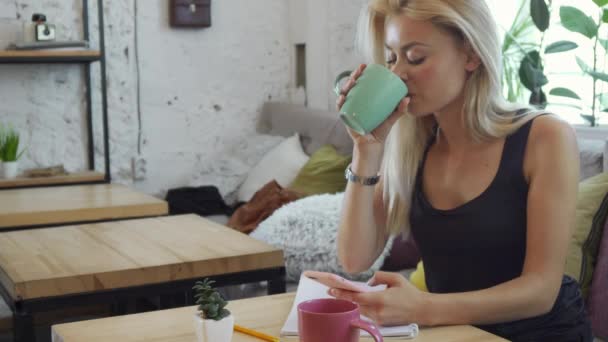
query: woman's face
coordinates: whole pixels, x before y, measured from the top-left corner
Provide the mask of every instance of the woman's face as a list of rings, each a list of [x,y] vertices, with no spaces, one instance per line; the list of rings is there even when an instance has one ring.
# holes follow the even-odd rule
[[[386,59],[388,67],[407,83],[411,100],[409,106],[409,112],[414,115],[419,116],[440,112],[452,104],[456,104],[461,100],[467,75],[479,65],[479,59],[472,53],[468,53],[463,42],[452,34],[439,28],[430,22],[411,19],[404,15],[390,17],[386,25]]]

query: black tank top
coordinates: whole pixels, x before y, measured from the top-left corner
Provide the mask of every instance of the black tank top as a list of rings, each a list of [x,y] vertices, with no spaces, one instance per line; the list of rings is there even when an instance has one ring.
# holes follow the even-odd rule
[[[528,186],[523,171],[523,163],[528,137],[533,120],[532,119],[506,138],[498,170],[492,182],[482,194],[457,208],[446,210],[435,209],[428,201],[423,191],[422,178],[425,163],[429,148],[434,142],[434,138],[429,142],[417,174],[410,213],[411,231],[420,251],[424,266],[426,284],[430,292],[439,293],[465,292],[488,288],[513,279],[521,275],[525,256],[527,223],[526,222]],[[578,284],[568,276],[564,276],[559,293],[550,312],[543,315],[518,321],[479,326],[478,327],[513,341],[592,341],[591,328]]]
[[[526,237],[526,213],[528,186],[523,173],[523,160],[532,119],[506,138],[497,173],[487,189],[477,197],[458,207],[448,210],[440,210],[433,207],[426,198],[422,186],[422,176],[429,147],[434,143],[434,139],[428,144],[418,172],[412,197],[410,216],[411,229],[423,259],[427,286],[430,291],[436,293],[463,292],[487,288],[517,277],[521,274],[525,255]]]

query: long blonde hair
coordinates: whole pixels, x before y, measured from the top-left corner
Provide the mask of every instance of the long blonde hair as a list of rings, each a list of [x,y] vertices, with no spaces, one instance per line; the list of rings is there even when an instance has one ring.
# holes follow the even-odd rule
[[[529,107],[525,114],[515,115],[515,111],[528,106],[506,102],[501,93],[501,54],[496,25],[485,0],[372,0],[361,16],[358,29],[357,47],[367,58],[369,62],[386,65],[384,44],[386,22],[391,16],[404,14],[413,19],[430,21],[438,27],[461,37],[473,50],[481,60],[481,64],[467,79],[464,91],[465,102],[463,108],[465,127],[474,139],[480,141],[504,137],[540,113]],[[426,145],[434,132],[435,120],[433,116],[418,118],[405,114],[393,127],[387,138],[382,168],[382,176],[384,180],[384,189],[383,196],[388,218],[387,231],[393,235],[403,231],[407,236],[410,227],[409,218],[412,194],[418,170]]]

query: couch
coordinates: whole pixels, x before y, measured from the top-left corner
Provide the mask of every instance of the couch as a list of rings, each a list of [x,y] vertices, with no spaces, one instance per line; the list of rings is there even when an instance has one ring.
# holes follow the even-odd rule
[[[336,112],[310,109],[302,106],[270,102],[263,105],[258,123],[257,131],[261,134],[289,137],[298,133],[304,151],[310,155],[324,145],[329,144],[333,145],[339,153],[346,154],[352,153],[352,142],[344,126],[339,119]],[[605,156],[608,146],[606,140],[598,139],[588,139],[584,137],[579,137],[579,145],[581,161],[581,180],[603,173],[608,160]],[[408,276],[415,264],[417,253],[414,244],[410,241],[395,240],[389,255],[384,261],[383,269],[398,271]],[[600,265],[604,268],[608,268],[608,225],[601,222],[602,231],[599,237],[604,237],[603,242],[597,241],[599,250],[594,264]],[[597,308],[596,304],[593,309],[595,317],[594,329],[598,326],[608,326],[608,308]],[[228,218],[222,217],[212,217],[216,221],[225,223]],[[606,339],[605,328],[602,328],[602,335],[596,334]],[[288,289],[294,289],[295,283],[288,284]],[[608,284],[608,279],[604,279],[601,285]],[[599,289],[608,293],[608,288]],[[409,260],[404,263],[398,262],[405,259]],[[593,277],[593,282],[601,281]],[[593,283],[589,287],[594,287]]]

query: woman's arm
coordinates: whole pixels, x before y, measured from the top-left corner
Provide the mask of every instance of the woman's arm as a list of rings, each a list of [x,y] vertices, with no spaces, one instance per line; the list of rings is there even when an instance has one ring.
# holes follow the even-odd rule
[[[386,211],[383,202],[383,180],[381,178],[379,183],[374,186],[363,185],[349,182],[345,190],[344,201],[338,233],[338,258],[344,270],[349,273],[357,273],[367,270],[382,252],[388,238],[386,227]],[[371,134],[363,136],[347,128],[354,144],[353,157],[351,168],[352,172],[359,176],[370,177],[377,175],[381,166],[385,141],[394,123],[405,114],[409,98],[402,99],[395,111],[379,126]],[[346,100],[346,96],[353,87],[365,68],[363,64],[355,70],[346,84],[337,100],[337,107],[339,110]]]
[[[561,286],[568,246],[574,224],[579,174],[579,155],[574,131],[568,124],[554,117],[542,116],[534,120],[529,138],[524,164],[524,170],[529,183],[527,211],[527,238],[526,253],[522,275],[515,279],[485,290],[457,294],[431,295],[426,319],[429,324],[481,324],[511,321],[536,316],[547,312],[552,308]]]
[[[529,183],[527,225],[527,240],[526,253],[522,275],[512,280],[484,290],[449,294],[433,294],[419,291],[398,274],[380,272],[376,273],[374,282],[388,284],[388,290],[376,293],[350,293],[343,291],[331,293],[337,297],[353,300],[360,304],[363,313],[381,324],[400,324],[408,322],[416,322],[423,325],[484,324],[512,321],[540,315],[549,311],[554,303],[561,285],[568,245],[574,224],[579,170],[578,151],[574,132],[569,125],[553,117],[545,116],[536,119],[532,125],[524,163],[524,171]]]
[[[338,255],[341,265],[347,273],[358,273],[368,269],[380,254],[385,246],[388,236],[386,232],[386,212],[382,197],[384,181],[380,179],[379,183],[374,186],[368,186],[349,182],[346,187],[338,236]],[[381,160],[363,160],[355,147],[351,168],[354,173],[368,177],[377,174],[380,168]],[[378,156],[382,153],[373,153],[372,156]]]

